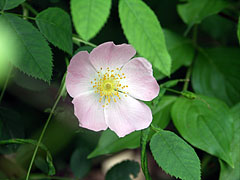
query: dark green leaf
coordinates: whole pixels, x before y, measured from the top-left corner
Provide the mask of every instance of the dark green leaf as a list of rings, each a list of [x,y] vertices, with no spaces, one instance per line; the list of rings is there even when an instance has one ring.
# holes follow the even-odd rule
[[[233,120],[229,109],[226,104],[219,100],[218,99],[201,96],[197,96],[197,98],[193,100],[182,97],[177,100],[173,105],[171,114],[175,126],[182,136],[190,143],[194,146],[220,158],[225,161],[232,166],[233,165],[232,160],[230,156],[230,145],[232,137],[233,132],[232,125]]]
[[[234,164],[234,168],[232,168],[222,161],[220,161],[221,169],[220,176],[220,180],[239,180],[240,178],[240,103],[239,103],[231,109],[231,112],[233,116],[233,123],[234,133],[233,138],[231,142],[231,156]]]
[[[173,73],[182,66],[189,66],[191,63],[193,59],[194,53],[194,48],[193,48],[191,40],[190,40],[179,35],[178,34],[171,31],[165,29],[164,32],[165,37],[166,41],[167,49],[171,57],[172,61],[171,73]],[[165,77],[163,74],[156,70],[152,72],[154,72],[154,76],[158,79],[161,79]]]
[[[94,37],[99,31],[103,26],[107,19],[110,13],[111,4],[111,0],[82,0],[71,0],[71,13],[73,18],[73,22],[76,30],[79,35],[85,40],[88,40]]]
[[[224,0],[187,0],[187,2],[183,4],[179,4],[177,7],[178,12],[184,22],[187,24],[193,25],[194,24],[199,23],[206,17],[211,15],[216,14],[226,7],[227,7],[228,3]]]
[[[180,178],[186,180],[200,180],[200,161],[197,155],[192,147],[190,146],[184,141],[172,132],[162,130],[154,135],[151,140],[150,143],[151,152],[152,152],[154,158],[160,167],[167,173],[178,178]]]
[[[91,163],[89,159],[87,159],[87,154],[88,156],[89,151],[88,149],[84,147],[79,147],[81,148],[77,148],[73,153],[71,157],[70,164],[71,169],[76,178],[80,178],[84,177],[89,171],[91,167]]]
[[[122,138],[120,138],[112,131],[108,129],[109,130],[104,131],[102,134],[98,143],[98,145],[95,150],[88,155],[88,158],[92,158],[97,156],[106,154],[113,153],[120,151],[120,150],[128,148],[129,149],[133,149],[139,147],[140,143],[140,131],[137,131],[130,134]]]
[[[240,18],[239,16],[238,24],[238,28],[237,33],[239,41],[240,43]]]
[[[127,160],[122,162],[118,164],[117,164],[108,171],[105,178],[107,180],[131,180],[130,175],[131,175],[136,178],[140,170],[139,164],[138,163],[134,161]]]
[[[7,10],[12,9],[16,7],[25,1],[26,0],[0,0],[0,10]]]
[[[33,77],[41,79],[45,81],[50,82],[52,74],[52,55],[51,50],[48,45],[46,41],[39,31],[30,23],[14,15],[10,14],[5,14],[0,16],[0,25],[3,21],[11,33],[11,39],[15,39],[17,52],[12,52],[16,54],[15,58],[9,60],[18,68],[25,73]]]
[[[240,101],[240,72],[239,74],[240,66],[240,53],[239,48],[214,48],[210,49],[202,50],[197,58],[193,69],[192,82],[193,87],[196,93],[203,94],[209,96],[216,97],[225,101],[229,105],[233,105]]]
[[[160,71],[165,75],[169,76],[171,72],[171,58],[168,52],[166,47],[164,35],[162,29],[158,20],[156,16],[152,10],[143,2],[139,0],[120,0],[119,5],[119,14],[122,27],[126,36],[128,40],[136,49],[140,54],[142,56],[146,58]]]
[[[20,115],[16,112],[10,109],[0,107],[0,141],[15,138],[23,138],[24,136],[24,128]],[[17,148],[19,146],[12,144],[2,147],[4,146],[1,146],[0,151],[2,153],[7,153],[14,152]]]
[[[72,35],[72,30],[71,21],[70,17],[66,12],[59,8],[49,8],[39,13],[36,17],[36,22],[41,32],[47,39],[49,41],[54,45],[67,52],[71,55],[73,50]]]

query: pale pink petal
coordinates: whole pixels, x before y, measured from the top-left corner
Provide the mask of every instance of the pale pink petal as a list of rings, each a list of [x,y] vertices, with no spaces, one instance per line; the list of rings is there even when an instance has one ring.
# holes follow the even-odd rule
[[[99,98],[100,98],[98,94],[94,93],[94,91],[92,92],[88,92],[79,96],[74,98],[72,102],[74,105],[74,113],[77,118],[78,118],[79,122],[79,124],[81,127],[96,131],[104,130],[107,129],[107,125],[105,121],[104,114],[104,108],[103,108],[101,103],[99,103]]]
[[[119,137],[123,137],[128,134],[136,130],[139,130],[144,129],[148,127],[152,121],[152,114],[150,108],[142,102],[139,101],[135,99],[130,96],[125,97],[125,95],[120,94],[121,99],[119,100],[118,98],[116,102],[110,102],[110,104],[105,107],[105,116],[106,122],[110,129],[114,131]]]
[[[132,96],[138,99],[146,101],[150,101],[156,97],[158,95],[159,91],[159,86],[156,80],[153,76],[152,67],[151,65],[146,59],[138,57],[131,60],[122,68],[121,72],[124,73],[124,74],[126,78],[120,81],[122,82],[120,83],[128,87],[123,90],[123,91],[127,92]]]
[[[89,55],[87,51],[82,51],[73,56],[73,57],[70,62],[70,65],[68,66],[66,78],[66,86],[67,90],[70,95],[70,96],[75,97],[81,94],[92,90],[93,89],[91,83],[91,82],[97,75],[97,73],[93,66],[89,60]]]
[[[108,66],[111,69],[119,68],[123,66],[125,64],[134,56],[136,52],[134,48],[130,45],[126,44],[116,45],[112,42],[107,42],[100,45],[94,49],[92,51],[90,54],[90,60],[94,67],[98,70],[102,67],[104,71]]]

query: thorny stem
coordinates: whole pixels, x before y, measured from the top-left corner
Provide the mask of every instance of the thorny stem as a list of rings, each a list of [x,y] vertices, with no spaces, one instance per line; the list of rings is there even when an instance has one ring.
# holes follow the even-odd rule
[[[3,88],[1,92],[0,99],[0,104],[2,100],[7,87],[11,74],[12,70],[12,64],[8,72],[6,81],[5,82]]]
[[[58,96],[52,108],[49,116],[45,124],[40,136],[33,154],[28,170],[26,177],[26,180],[28,180],[30,175],[31,169],[33,164],[38,151],[40,145],[43,137],[50,121],[53,115],[57,105],[59,101],[64,93],[66,88],[65,89],[65,84],[61,89],[59,94],[58,95]],[[62,78],[65,78],[65,74],[64,77]]]

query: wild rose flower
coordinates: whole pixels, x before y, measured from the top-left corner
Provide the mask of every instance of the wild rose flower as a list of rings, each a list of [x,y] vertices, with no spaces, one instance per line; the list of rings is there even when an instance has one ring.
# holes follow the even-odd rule
[[[90,54],[86,51],[82,51],[73,56],[68,67],[66,79],[66,87],[68,92],[73,99],[72,103],[74,104],[74,113],[78,119],[81,127],[96,131],[105,130],[109,127],[112,130],[120,137],[122,137],[136,130],[140,130],[148,127],[152,120],[152,113],[149,107],[139,100],[150,101],[158,95],[159,91],[159,86],[153,75],[151,64],[145,59],[141,57],[131,59],[136,53],[135,49],[130,45],[124,44],[116,45],[112,42],[106,42],[93,49]]]

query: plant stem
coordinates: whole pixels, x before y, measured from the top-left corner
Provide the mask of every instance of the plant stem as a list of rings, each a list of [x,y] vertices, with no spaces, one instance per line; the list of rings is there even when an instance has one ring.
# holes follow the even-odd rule
[[[39,14],[38,13],[32,6],[25,2],[26,3],[23,3],[24,8],[25,7],[31,12],[35,15]]]
[[[60,93],[59,93],[57,98],[52,108],[49,116],[45,124],[40,136],[33,154],[28,170],[26,177],[26,180],[28,180],[30,175],[31,169],[33,165],[35,158],[37,154],[37,152],[41,143],[43,137],[50,121],[53,115],[57,105],[59,101],[62,96],[62,95],[65,90],[65,86],[62,86],[62,89],[60,91]],[[65,78],[65,74],[64,77],[62,78]]]
[[[90,46],[96,48],[94,47],[98,47],[96,45],[92,43],[81,39],[76,35],[73,34],[73,38],[72,36],[73,41],[74,41],[78,42],[83,43]]]
[[[1,92],[0,99],[0,105],[3,98],[5,92],[9,81],[12,70],[12,65],[9,66],[11,66],[7,75],[7,78],[4,84],[3,88]]]

